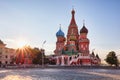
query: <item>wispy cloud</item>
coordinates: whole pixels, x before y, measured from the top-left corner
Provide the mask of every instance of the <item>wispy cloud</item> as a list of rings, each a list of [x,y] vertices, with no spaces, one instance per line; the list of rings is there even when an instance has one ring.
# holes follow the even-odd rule
[[[12,39],[4,39],[5,42],[14,42],[16,40]]]

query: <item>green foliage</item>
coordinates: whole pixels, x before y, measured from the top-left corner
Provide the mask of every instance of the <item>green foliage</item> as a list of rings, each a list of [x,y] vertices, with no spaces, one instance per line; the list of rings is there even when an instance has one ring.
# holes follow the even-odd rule
[[[110,51],[112,52],[109,52],[106,58],[107,59],[105,59],[108,64],[118,66],[118,60],[115,52],[114,51]]]
[[[33,49],[29,46],[25,46],[22,48],[18,48],[16,51],[16,55],[15,60],[16,64],[21,64],[19,63],[24,64],[24,58],[26,58],[33,59],[34,55],[33,54]]]
[[[40,50],[38,48],[38,50],[34,48],[33,51],[34,56],[32,61],[34,65],[35,64],[42,64],[42,55]]]
[[[42,57],[43,55],[44,64],[45,64],[49,63],[49,59],[47,58],[46,57],[44,53],[42,53],[42,51],[37,48],[34,48],[33,51],[34,56],[32,61],[34,65],[35,64],[39,64],[42,65]]]
[[[42,64],[42,55],[44,59],[44,64],[49,63],[49,59],[47,59],[44,53],[44,50],[42,49],[36,48],[32,48],[29,46],[25,46],[25,47],[21,49],[17,49],[16,51],[17,55],[15,59],[15,60],[12,61],[16,61],[16,64],[20,64],[18,63],[24,64],[24,58],[28,58],[31,59],[33,64]],[[24,55],[24,56],[23,57],[23,55]]]

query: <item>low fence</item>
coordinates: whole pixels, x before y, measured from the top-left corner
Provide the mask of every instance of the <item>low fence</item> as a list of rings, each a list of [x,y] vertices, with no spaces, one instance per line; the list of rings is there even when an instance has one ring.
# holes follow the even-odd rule
[[[22,64],[24,65],[20,65],[8,66],[3,67],[7,69],[11,69],[24,68],[50,68],[55,69],[53,68],[58,69],[120,69],[120,67],[110,66],[79,66],[81,65],[77,66],[63,66],[49,65],[30,65]]]

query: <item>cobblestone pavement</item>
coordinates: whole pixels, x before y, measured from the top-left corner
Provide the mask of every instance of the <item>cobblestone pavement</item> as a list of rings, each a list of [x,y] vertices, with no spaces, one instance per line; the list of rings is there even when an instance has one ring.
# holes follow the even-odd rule
[[[120,80],[120,70],[118,69],[112,69],[114,70],[106,69],[10,69],[4,70],[6,69],[0,69],[0,80]]]

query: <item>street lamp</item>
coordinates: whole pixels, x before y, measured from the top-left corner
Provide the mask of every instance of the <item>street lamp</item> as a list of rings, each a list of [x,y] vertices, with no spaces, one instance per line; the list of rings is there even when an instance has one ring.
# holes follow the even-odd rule
[[[42,67],[44,67],[44,48],[43,50],[44,45],[46,42],[46,40],[45,40],[42,45],[41,54],[42,52]]]

